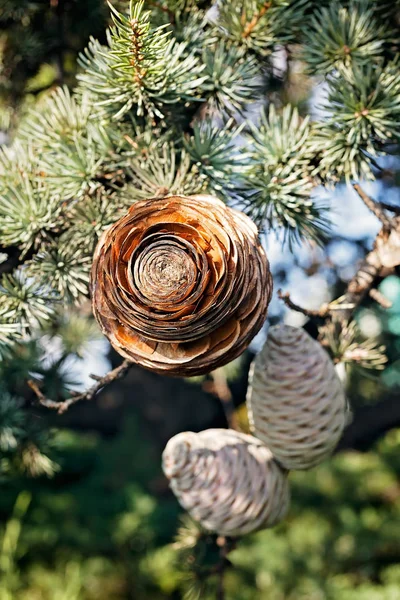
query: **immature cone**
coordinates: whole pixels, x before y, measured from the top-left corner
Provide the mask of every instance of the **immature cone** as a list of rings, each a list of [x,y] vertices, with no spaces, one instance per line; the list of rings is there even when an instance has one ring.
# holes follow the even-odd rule
[[[267,260],[258,240],[256,227],[246,215],[227,207],[217,199],[209,196],[173,197],[141,201],[133,205],[127,214],[105,232],[99,242],[95,252],[91,280],[93,311],[103,331],[118,353],[152,370],[173,375],[196,375],[208,372],[230,361],[242,353],[264,322],[272,290],[272,281]]]
[[[170,486],[182,506],[207,530],[223,535],[235,536],[242,535],[259,529],[273,526],[285,516],[289,505],[289,489],[286,474],[274,460],[268,448],[253,436],[226,429],[209,429],[199,433],[185,432],[174,436],[168,443],[163,454],[163,469],[170,482]]]
[[[347,419],[347,409],[345,394],[332,362],[323,348],[302,329],[284,325],[270,328],[267,341],[253,363],[247,402],[250,422],[255,436],[262,440],[271,450],[275,458],[287,469],[308,469],[318,464],[331,454],[340,438]]]

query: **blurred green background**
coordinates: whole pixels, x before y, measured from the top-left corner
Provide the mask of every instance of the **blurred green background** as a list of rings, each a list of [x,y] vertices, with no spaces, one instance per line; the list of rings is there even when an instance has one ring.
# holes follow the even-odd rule
[[[37,445],[25,446],[27,470],[13,467],[12,443],[0,423],[0,600],[148,600],[192,598],[215,599],[215,581],[212,569],[217,551],[216,538],[202,534],[185,520],[161,472],[160,456],[167,439],[181,430],[225,426],[224,414],[208,380],[194,382],[167,380],[135,368],[124,381],[111,385],[93,403],[77,405],[61,417],[36,408],[30,411],[31,436],[37,435]],[[291,473],[292,503],[288,519],[278,527],[246,537],[228,556],[232,564],[225,577],[228,600],[400,600],[400,428],[400,293],[400,278],[394,273],[381,284],[381,290],[394,306],[386,311],[369,302],[357,315],[363,336],[375,336],[386,345],[390,364],[380,377],[353,369],[349,374],[349,393],[356,417],[334,458],[309,473]],[[54,0],[50,1],[4,0],[0,2],[0,126],[5,133],[36,98],[59,83],[74,84],[77,54],[86,44],[90,34],[103,38],[109,12],[103,0]],[[328,297],[337,297],[354,272],[356,262],[375,235],[379,225],[341,185],[336,191],[338,223],[324,250],[300,248],[294,256],[273,240],[268,241],[276,286],[297,291],[296,301],[321,303]],[[0,380],[5,391],[30,399],[28,388],[20,383],[40,364],[48,389],[54,389],[59,397],[78,379],[87,378],[89,372],[117,360],[96,332],[87,332],[79,322],[66,320],[56,333],[62,341],[61,350],[53,345],[43,361],[43,344],[21,346],[7,363],[0,365]],[[244,427],[246,376],[251,356],[250,352],[225,374]],[[295,73],[285,92],[304,112],[312,89],[305,75]],[[288,315],[276,299],[271,307],[270,322],[283,319],[303,326],[298,315]],[[394,198],[399,189],[383,179],[371,187],[376,197]],[[44,442],[46,453],[41,453],[41,434],[50,428],[51,434]],[[74,364],[68,361],[72,353],[78,358]],[[391,169],[398,170],[398,164],[392,159]],[[37,473],[28,472],[36,465]]]

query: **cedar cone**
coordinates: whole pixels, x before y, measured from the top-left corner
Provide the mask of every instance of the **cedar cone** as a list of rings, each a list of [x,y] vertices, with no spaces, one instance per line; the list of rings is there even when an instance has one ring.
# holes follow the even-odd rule
[[[250,423],[254,434],[268,446],[279,463],[287,469],[307,469],[317,465],[332,453],[340,438],[347,421],[348,414],[346,398],[342,385],[331,359],[321,345],[302,329],[284,325],[271,327],[265,345],[254,361],[251,370],[247,403]]]
[[[269,449],[261,442],[252,436],[228,429],[210,429],[198,433],[188,432],[180,433],[169,440],[163,453],[163,469],[170,482],[170,486],[180,503],[206,530],[229,536],[243,535],[256,530],[273,526],[285,516],[289,505],[289,487],[286,474],[275,461]]]
[[[102,236],[95,251],[91,277],[91,290],[94,315],[114,348],[121,355],[153,371],[173,375],[193,376],[206,373],[232,360],[242,353],[264,323],[272,290],[272,280],[267,259],[258,239],[256,227],[247,216],[226,206],[216,198],[208,196],[172,197],[141,201],[133,205],[127,214],[108,229]]]

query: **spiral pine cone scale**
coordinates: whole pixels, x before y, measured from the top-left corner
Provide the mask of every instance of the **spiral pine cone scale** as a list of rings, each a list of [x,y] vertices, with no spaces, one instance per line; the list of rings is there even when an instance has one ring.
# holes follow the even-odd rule
[[[199,375],[223,365],[240,355],[264,323],[272,291],[272,281],[267,258],[258,240],[257,229],[250,219],[241,212],[229,208],[216,198],[206,196],[172,197],[147,200],[134,204],[126,215],[108,229],[100,239],[95,252],[91,278],[91,288],[93,312],[103,332],[118,353],[151,370],[172,375]]]
[[[220,429],[210,429],[198,433],[186,432],[176,435],[168,442],[163,454],[163,469],[170,482],[170,486],[182,506],[207,530],[223,535],[244,535],[253,531],[273,526],[285,516],[289,506],[289,487],[286,474],[275,461],[269,449],[261,442],[252,436],[232,430]]]
[[[343,387],[330,358],[322,346],[302,329],[284,325],[271,327],[265,345],[253,363],[250,376],[247,404],[252,433],[268,446],[279,463],[287,469],[307,469],[317,465],[332,453],[340,438],[348,417],[347,403]]]

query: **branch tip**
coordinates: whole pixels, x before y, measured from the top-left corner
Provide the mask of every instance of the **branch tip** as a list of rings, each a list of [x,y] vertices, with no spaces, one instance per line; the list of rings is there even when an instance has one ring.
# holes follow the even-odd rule
[[[123,377],[134,363],[125,358],[122,364],[117,367],[106,374],[105,376],[101,377],[91,375],[96,381],[96,383],[85,391],[81,393],[77,392],[71,392],[70,397],[63,401],[58,402],[50,399],[45,396],[39,387],[39,383],[32,380],[28,380],[28,384],[34,393],[40,405],[58,412],[58,414],[62,414],[68,410],[70,406],[82,400],[92,400],[102,388],[110,383]]]
[[[308,317],[317,317],[324,318],[328,316],[330,308],[328,304],[324,303],[318,310],[307,309],[298,305],[292,301],[289,292],[284,292],[280,288],[277,293],[278,297],[284,302],[287,307]]]
[[[353,188],[357,193],[361,199],[364,203],[369,209],[381,222],[385,229],[390,230],[392,226],[392,219],[387,216],[383,206],[376,202],[363,190],[359,184],[353,184]]]

